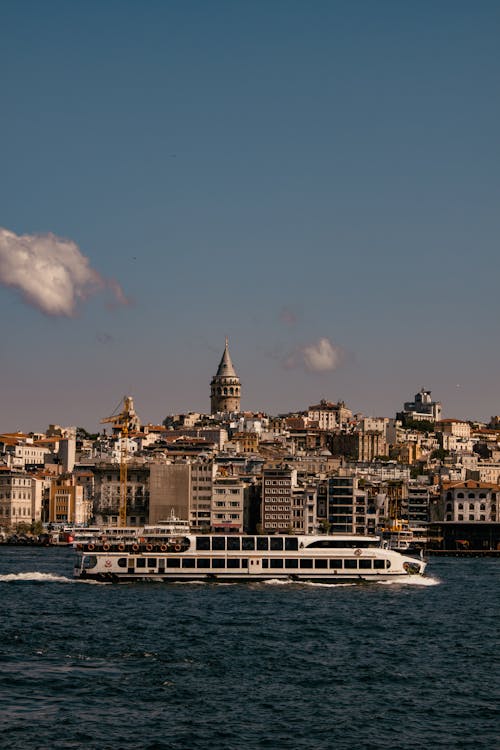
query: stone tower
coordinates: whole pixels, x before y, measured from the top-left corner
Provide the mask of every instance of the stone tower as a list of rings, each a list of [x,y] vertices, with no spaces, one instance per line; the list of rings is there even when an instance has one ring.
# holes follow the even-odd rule
[[[227,337],[226,336],[225,348],[216,375],[212,378],[211,385],[211,413],[214,414],[218,412],[240,412],[240,391],[241,387],[240,380],[236,373],[229,354]]]

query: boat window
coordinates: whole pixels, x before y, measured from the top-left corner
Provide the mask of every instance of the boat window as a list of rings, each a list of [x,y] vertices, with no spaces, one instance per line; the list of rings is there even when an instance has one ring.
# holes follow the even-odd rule
[[[337,569],[338,568],[342,568],[343,566],[343,560],[339,558],[333,559],[333,558],[329,560],[329,567]]]
[[[210,559],[206,558],[198,558],[197,563],[197,568],[209,568],[210,566]]]
[[[358,563],[357,559],[347,559],[345,560],[344,561],[344,567],[347,569],[356,569],[357,567],[357,563]]]
[[[90,569],[95,567],[97,563],[97,557],[94,555],[86,555],[83,559],[83,568],[86,569]]]
[[[242,540],[242,550],[248,551],[252,551],[255,550],[255,538],[253,537],[243,537]]]
[[[165,559],[161,558],[160,558],[158,562],[159,571],[164,571],[165,567]]]
[[[269,541],[267,537],[263,536],[258,536],[256,539],[257,550],[263,551],[267,551],[269,547]]]
[[[157,562],[156,558],[148,558],[148,567],[153,568],[155,568],[157,564]]]
[[[240,537],[236,536],[231,536],[227,537],[227,550],[230,551],[239,551],[240,549]]]
[[[263,559],[262,562],[262,568],[263,568],[267,569],[269,566],[269,561],[267,559]]]
[[[375,559],[374,562],[374,568],[377,569],[383,569],[385,566],[385,560],[381,559]]]
[[[359,568],[362,569],[371,569],[372,565],[372,560],[370,559],[361,559],[357,562],[359,562]]]
[[[136,567],[139,568],[145,568],[146,566],[146,559],[144,558],[137,558],[136,563]]]
[[[283,538],[281,537],[271,537],[270,540],[270,549],[274,551],[279,551],[283,550]]]
[[[315,568],[318,569],[323,569],[327,568],[328,560],[324,559],[319,559],[315,560]]]
[[[391,566],[391,561],[387,559],[385,560],[386,566],[386,567],[388,570]]]
[[[208,536],[200,536],[196,537],[196,549],[205,551],[206,550],[210,550],[210,537]]]
[[[181,560],[177,557],[171,557],[173,558],[168,558],[166,559],[166,563],[168,568],[179,568]]]
[[[313,560],[311,559],[301,559],[300,562],[300,567],[302,568],[311,569],[313,566]]]
[[[185,568],[194,568],[195,566],[195,559],[193,558],[184,558],[182,561],[182,567]]]
[[[225,560],[222,558],[214,558],[212,561],[212,567],[217,568],[224,568],[225,566]]]
[[[221,536],[222,537],[212,537],[212,550],[225,550],[225,537]]]
[[[228,558],[227,561],[227,568],[232,568],[232,569],[241,567],[240,566],[240,560],[235,558]]]
[[[119,558],[117,562],[117,565],[122,568],[126,568],[127,566],[127,558]]]
[[[378,540],[369,540],[356,538],[354,539],[336,539],[333,538],[329,539],[323,539],[315,541],[307,545],[307,548],[329,548],[327,549],[336,548],[366,548],[368,547],[379,546]]]
[[[275,569],[278,568],[283,568],[283,560],[281,559],[271,559],[270,562],[270,567]]]
[[[287,569],[294,568],[298,568],[298,560],[296,559],[286,559],[285,562],[285,568],[289,568]]]
[[[286,538],[285,539],[285,550],[293,551],[298,550],[298,539],[295,537],[288,537]]]

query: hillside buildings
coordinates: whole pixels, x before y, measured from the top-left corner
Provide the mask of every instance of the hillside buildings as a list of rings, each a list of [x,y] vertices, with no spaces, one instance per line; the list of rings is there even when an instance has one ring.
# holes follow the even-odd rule
[[[424,388],[395,417],[358,415],[343,401],[322,400],[297,413],[276,416],[241,411],[241,383],[231,359],[227,341],[210,389],[210,414],[195,412],[167,416],[161,425],[141,425],[131,396],[127,396],[123,412],[103,420],[112,424],[111,434],[88,435],[85,430],[51,425],[45,433],[5,433],[0,435],[0,527],[6,529],[24,528],[40,522],[54,526],[95,523],[103,526],[118,525],[124,502],[126,525],[136,526],[168,520],[171,514],[187,520],[196,532],[273,534],[312,533],[325,529],[333,533],[379,533],[401,523],[410,528],[419,544],[454,547],[467,543],[494,547],[500,543],[500,521],[497,508],[500,489],[500,419],[492,418],[489,425],[442,417],[442,407]],[[127,463],[126,484],[120,468]],[[123,415],[127,416],[127,431],[123,433]]]

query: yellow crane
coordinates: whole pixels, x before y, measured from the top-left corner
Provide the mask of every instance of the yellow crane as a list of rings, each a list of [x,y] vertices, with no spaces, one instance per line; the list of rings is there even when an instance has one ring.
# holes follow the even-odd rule
[[[101,419],[101,424],[108,423],[113,424],[114,429],[118,431],[120,436],[120,491],[119,514],[119,526],[123,527],[127,525],[127,471],[128,449],[128,439],[131,420],[135,415],[132,397],[126,395],[123,399],[123,407],[121,411],[105,418]]]

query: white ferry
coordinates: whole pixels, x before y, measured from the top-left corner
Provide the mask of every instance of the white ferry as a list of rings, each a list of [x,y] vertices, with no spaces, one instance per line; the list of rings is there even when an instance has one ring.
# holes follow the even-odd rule
[[[214,581],[227,582],[256,581],[275,579],[317,582],[362,582],[384,580],[400,576],[423,574],[426,564],[423,560],[403,555],[396,551],[381,547],[380,538],[360,535],[277,535],[269,536],[253,535],[193,534],[171,535],[159,525],[151,534],[146,533],[146,527],[134,538],[127,537],[112,539],[104,538],[84,544],[75,544],[77,555],[74,571],[75,577],[112,582],[146,580],[160,580],[170,582]]]

